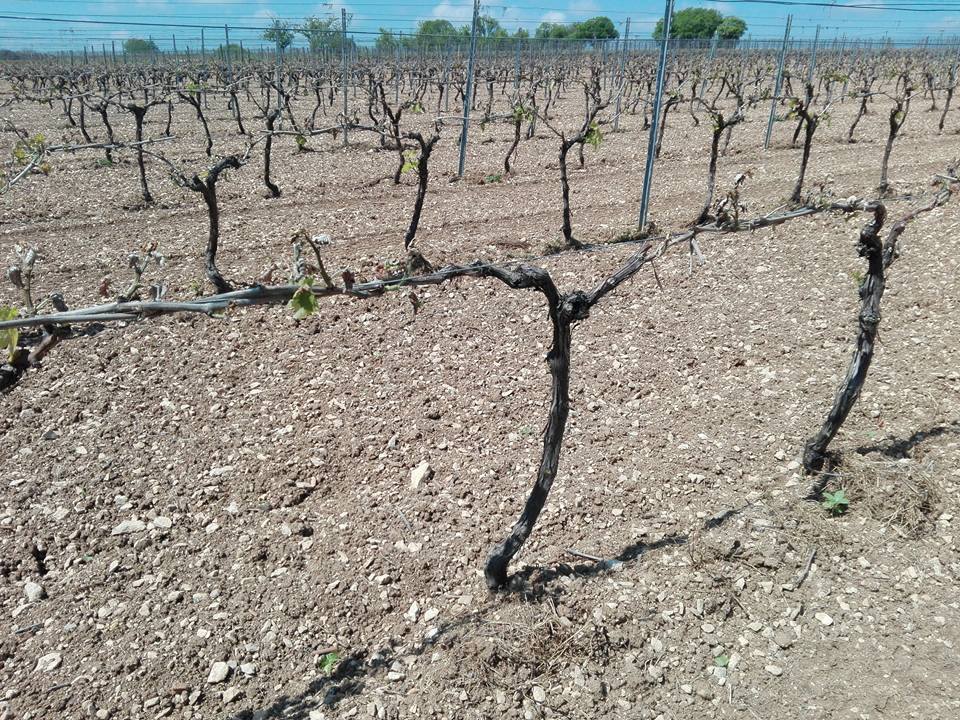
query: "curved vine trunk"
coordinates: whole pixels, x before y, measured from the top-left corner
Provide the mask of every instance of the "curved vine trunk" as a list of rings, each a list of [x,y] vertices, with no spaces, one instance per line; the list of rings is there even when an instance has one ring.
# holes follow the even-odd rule
[[[895,105],[891,110],[889,116],[889,132],[882,159],[879,189],[882,196],[890,190],[888,178],[889,161],[895,140],[906,119],[910,103],[909,88],[906,99],[897,99]]]
[[[84,139],[88,144],[93,142],[86,128],[85,115],[85,104],[82,98],[80,99],[79,116],[79,128]]]
[[[545,504],[557,474],[564,433],[569,411],[569,390],[571,355],[571,317],[563,311],[563,304],[554,287],[552,294],[544,290],[549,306],[549,312],[553,328],[553,342],[547,357],[551,378],[551,398],[549,415],[544,435],[543,448],[536,481],[520,516],[505,539],[490,551],[485,570],[485,577],[488,588],[495,590],[504,586],[507,581],[507,571],[509,563],[528,538]]]
[[[824,467],[827,448],[846,419],[859,396],[873,357],[877,333],[880,321],[880,303],[885,288],[883,249],[879,234],[885,219],[886,210],[882,204],[876,203],[869,208],[874,212],[874,219],[861,231],[858,248],[859,254],[867,259],[868,266],[867,273],[859,289],[861,304],[859,316],[859,330],[854,353],[846,376],[839,389],[830,412],[817,434],[806,443],[803,455],[803,467],[807,474],[818,474]],[[820,475],[812,486],[811,495],[815,497],[821,493],[828,479],[826,475]]]
[[[270,174],[271,162],[272,140],[275,123],[279,117],[281,112],[279,108],[275,108],[268,113],[265,120],[268,133],[264,142],[264,157],[263,174],[264,184],[268,189],[272,198],[277,198],[281,196],[281,192],[278,186],[271,181]]]
[[[567,165],[567,156],[569,151],[575,143],[571,140],[562,139],[559,154],[559,163],[561,187],[562,205],[562,231],[565,243],[568,248],[578,247],[580,244],[573,236],[570,203],[569,197],[570,193]]]
[[[235,89],[230,89],[230,104],[238,129],[238,134],[245,136],[246,132],[242,122],[241,113],[239,102]]]
[[[205,268],[207,276],[218,292],[229,292],[233,288],[223,277],[216,265],[216,255],[218,250],[219,230],[219,211],[215,183],[205,183],[201,193],[207,207],[209,223],[208,241],[205,252]]]
[[[825,487],[829,476],[821,473],[826,461],[828,447],[859,397],[872,360],[881,318],[880,305],[885,287],[885,273],[897,259],[898,241],[909,223],[920,215],[943,205],[949,201],[958,180],[956,167],[951,167],[942,179],[940,190],[927,205],[915,209],[893,224],[884,243],[880,243],[879,232],[885,221],[886,211],[881,202],[867,204],[866,209],[874,213],[874,220],[861,230],[858,248],[860,255],[867,259],[867,272],[859,289],[861,304],[859,316],[859,329],[854,353],[846,376],[841,385],[828,415],[818,432],[805,446],[803,456],[803,467],[806,474],[818,476],[811,487],[810,498],[817,498]]]
[[[421,152],[417,165],[418,177],[418,186],[414,209],[410,224],[404,238],[404,246],[407,250],[413,244],[417,231],[428,186],[429,176],[429,170],[428,165],[430,156],[436,143],[440,140],[440,134],[434,134],[429,140],[425,140],[420,133],[408,133],[407,137],[416,140],[420,146]]]
[[[185,93],[180,92],[179,96],[191,105],[195,110],[197,118],[201,123],[205,134],[206,142],[205,153],[209,158],[212,154],[213,141],[207,121],[201,107],[201,102],[199,93],[195,94]]]
[[[855,143],[854,134],[856,128],[860,121],[867,111],[867,104],[870,96],[865,93],[861,100],[861,103],[858,112],[849,129],[847,135],[847,143]]]
[[[228,156],[220,161],[208,171],[205,178],[195,175],[188,180],[180,176],[179,184],[201,194],[207,207],[209,224],[208,238],[205,254],[205,267],[207,276],[216,289],[218,293],[230,292],[233,288],[224,278],[217,267],[216,263],[219,241],[219,210],[216,189],[216,184],[222,172],[229,168],[238,169],[241,165],[241,160],[236,156]]]
[[[515,115],[514,122],[514,138],[510,147],[504,159],[504,170],[505,174],[511,174],[511,158],[515,155],[520,141],[521,133],[521,128],[523,117]]]
[[[812,140],[819,121],[819,116],[811,116],[807,115],[805,122],[805,135],[800,168],[797,180],[790,198],[791,202],[800,202],[803,184],[809,160],[812,144]]]
[[[946,95],[943,108],[938,123],[938,132],[942,134],[945,123],[946,116],[949,110],[953,95],[954,95],[956,84],[955,78],[951,77],[951,83],[946,90]]]
[[[144,118],[148,108],[144,106],[128,105],[126,108],[134,115],[136,128],[135,133],[136,141],[138,142],[136,154],[142,198],[145,203],[152,203],[153,199],[148,186],[146,176],[144,160],[144,155],[142,143],[143,139],[143,126]]]
[[[729,126],[725,126],[721,119],[718,123],[715,118],[715,123],[712,136],[710,161],[708,169],[707,190],[704,204],[693,224],[698,225],[705,223],[709,217],[709,212],[712,204],[715,191],[720,139],[724,131]]]

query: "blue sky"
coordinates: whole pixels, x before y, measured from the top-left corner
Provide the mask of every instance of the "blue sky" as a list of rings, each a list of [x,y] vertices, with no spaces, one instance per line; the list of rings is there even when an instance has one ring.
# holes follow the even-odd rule
[[[230,36],[253,46],[260,43],[257,30],[239,30],[240,26],[263,27],[274,16],[296,21],[308,15],[328,16],[344,7],[352,14],[351,31],[375,31],[380,27],[410,31],[420,20],[440,17],[458,24],[470,22],[472,0],[440,0],[433,2],[370,0],[335,0],[325,3],[290,0],[125,0],[1,0],[0,15],[41,15],[58,19],[82,19],[120,23],[111,25],[43,22],[0,18],[0,48],[45,50],[76,49],[88,44],[97,47],[132,36],[153,38],[163,50],[172,47],[174,34],[179,49],[199,47],[199,28],[135,27],[130,22],[174,23],[223,27],[224,22],[237,27]],[[736,2],[677,1],[677,8],[696,6],[713,7],[725,15],[736,15],[748,22],[748,33],[755,38],[780,37],[787,12],[794,15],[794,37],[812,37],[817,24],[823,25],[822,36],[827,39],[843,36],[878,40],[888,32],[895,40],[912,41],[928,36],[934,41],[960,37],[960,0],[837,0],[836,7],[793,7]],[[542,21],[571,22],[599,15],[610,16],[622,34],[627,17],[631,18],[631,37],[648,37],[663,8],[662,0],[525,0],[508,4],[483,3],[483,12],[499,20],[511,32],[522,26],[531,31]],[[938,9],[942,12],[911,12],[895,9],[843,8],[843,4]],[[209,29],[204,31],[208,48],[222,41],[221,30]]]

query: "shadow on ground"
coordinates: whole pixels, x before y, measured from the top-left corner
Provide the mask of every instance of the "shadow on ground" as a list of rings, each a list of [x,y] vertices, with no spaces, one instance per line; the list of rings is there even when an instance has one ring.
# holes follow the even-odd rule
[[[550,565],[528,566],[513,575],[507,587],[491,596],[492,601],[477,610],[440,625],[436,637],[403,654],[418,656],[433,649],[439,643],[452,642],[455,631],[480,623],[489,613],[497,610],[496,597],[516,596],[530,602],[537,602],[556,597],[566,591],[560,577],[588,579],[619,571],[624,564],[643,558],[647,554],[664,548],[687,544],[689,534],[669,534],[653,542],[638,541],[625,547],[613,558],[572,565],[561,562]],[[381,652],[373,657],[363,650],[354,652],[340,660],[333,672],[327,676],[318,676],[298,695],[282,695],[267,706],[257,710],[248,709],[230,716],[229,720],[266,720],[277,718],[288,720],[309,720],[311,710],[334,709],[341,700],[360,695],[370,680],[386,674],[389,667],[396,658],[394,654]],[[703,528],[709,530],[719,527],[748,508],[748,504],[741,507],[721,511],[705,521]]]

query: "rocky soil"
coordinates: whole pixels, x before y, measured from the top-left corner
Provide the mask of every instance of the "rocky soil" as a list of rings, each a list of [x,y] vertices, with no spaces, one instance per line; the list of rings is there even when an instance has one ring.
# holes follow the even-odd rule
[[[846,490],[850,510],[837,518],[809,500],[796,458],[830,406],[856,333],[859,217],[818,216],[760,232],[704,239],[703,266],[679,250],[613,293],[574,332],[573,404],[557,486],[505,592],[490,595],[483,584],[482,561],[519,512],[537,465],[550,385],[543,359],[551,338],[540,296],[468,279],[424,291],[418,314],[402,294],[367,300],[322,300],[319,314],[298,323],[284,308],[237,309],[218,319],[183,315],[94,330],[62,344],[0,399],[0,718],[17,718],[610,718],[954,718],[960,714],[958,500],[960,481],[960,262],[956,251],[960,214],[956,201],[912,223],[889,279],[879,348],[860,402],[834,444],[840,464],[829,486]],[[126,254],[155,241],[167,264],[145,279],[166,282],[171,298],[211,291],[202,274],[206,219],[198,197],[169,183],[159,162],[149,164],[156,205],[138,203],[135,163],[101,166],[95,153],[55,157],[50,176],[32,176],[0,199],[0,249],[6,263],[16,242],[40,247],[36,296],[60,290],[72,308],[98,302],[102,280],[127,282]],[[274,176],[284,196],[265,199],[256,160],[223,182],[221,270],[238,284],[288,272],[293,232],[328,233],[327,267],[369,277],[400,258],[415,186],[369,182],[392,171],[395,157],[366,135],[346,150],[329,138],[298,154],[292,141],[278,143]],[[516,175],[495,181],[512,129],[492,125],[474,134],[465,181],[454,183],[456,131],[444,128],[417,245],[434,264],[535,256],[564,289],[590,286],[626,260],[630,247],[548,255],[561,225],[555,137],[544,132],[521,146]],[[601,243],[634,226],[646,141],[639,116],[627,116],[572,175],[574,228],[580,240]],[[886,110],[880,99],[851,146],[840,141],[856,108],[847,100],[818,133],[807,181],[843,197],[871,195],[878,179]],[[750,216],[783,206],[800,159],[787,123],[778,126],[773,149],[761,151],[766,111],[757,107],[734,133],[731,154],[721,160],[719,188],[750,169],[743,195]],[[671,118],[653,192],[652,216],[662,229],[678,229],[695,216],[703,197],[709,130],[681,112]],[[956,115],[938,136],[935,114],[917,102],[893,154],[891,218],[904,214],[930,193],[929,179],[960,153]],[[205,166],[202,135],[188,108],[177,107],[167,156],[197,171]],[[15,106],[3,110],[18,124],[53,138],[80,139],[53,110]],[[217,153],[242,147],[220,102],[212,114]],[[559,116],[577,121],[581,96],[571,90]],[[155,137],[166,123],[161,111],[147,125]],[[19,302],[5,285],[0,303]]]

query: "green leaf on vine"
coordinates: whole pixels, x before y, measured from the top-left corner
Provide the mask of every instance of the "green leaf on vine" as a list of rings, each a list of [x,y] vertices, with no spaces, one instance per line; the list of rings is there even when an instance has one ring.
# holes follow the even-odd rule
[[[584,138],[585,142],[594,147],[595,149],[599,147],[603,138],[602,133],[600,132],[598,124],[594,120],[591,124]]]
[[[411,150],[403,152],[404,162],[400,171],[403,173],[410,171],[417,171],[419,168],[419,159],[415,150]]]
[[[318,309],[318,304],[316,296],[312,293],[312,286],[314,281],[312,277],[305,277],[300,282],[297,290],[288,303],[288,307],[293,313],[294,318],[298,320],[304,319],[316,313]]]
[[[13,356],[16,350],[19,337],[19,331],[15,328],[0,330],[0,348],[6,349],[9,361],[13,361]],[[16,320],[19,316],[19,312],[16,308],[10,307],[0,307],[0,321]]]

